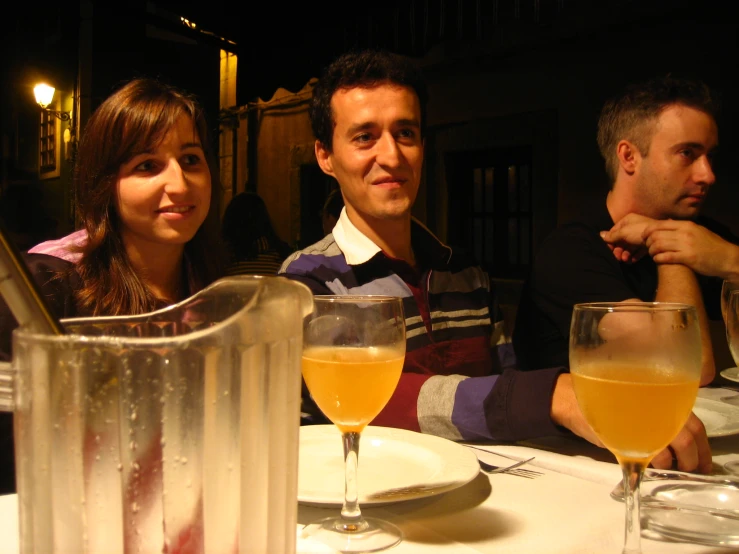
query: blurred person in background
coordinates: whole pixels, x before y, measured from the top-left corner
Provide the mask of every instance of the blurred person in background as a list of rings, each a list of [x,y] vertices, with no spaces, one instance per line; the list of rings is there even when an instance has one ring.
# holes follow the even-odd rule
[[[228,253],[227,275],[247,274],[266,275],[276,275],[283,261],[293,252],[292,248],[277,235],[263,199],[257,193],[243,192],[233,197],[224,212],[221,231]]]

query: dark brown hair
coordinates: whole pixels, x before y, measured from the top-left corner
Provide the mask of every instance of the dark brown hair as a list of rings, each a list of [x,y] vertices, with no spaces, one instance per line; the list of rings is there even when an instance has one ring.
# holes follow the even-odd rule
[[[134,156],[156,146],[183,114],[191,118],[203,148],[211,176],[211,199],[209,212],[204,223],[184,248],[185,264],[191,294],[223,275],[223,259],[218,247],[218,203],[215,196],[220,189],[218,182],[218,166],[213,151],[203,110],[193,97],[155,79],[141,78],[130,81],[107,98],[95,111],[88,121],[79,145],[74,174],[76,210],[89,239],[75,268],[84,285],[77,293],[76,301],[80,312],[96,315],[127,315],[145,313],[158,307],[161,303],[135,272],[126,253],[120,231],[120,223],[115,206],[116,183],[120,167]]]
[[[705,113],[716,119],[718,108],[716,99],[707,85],[699,81],[668,76],[654,78],[643,83],[629,85],[618,95],[608,100],[602,108],[598,123],[597,141],[601,154],[604,158],[607,172],[612,185],[616,178],[619,165],[615,147],[622,140],[627,140],[633,143],[643,156],[647,156],[655,128],[655,122],[663,110],[673,105],[682,105],[696,109]]]
[[[314,89],[309,113],[312,129],[315,137],[327,151],[332,152],[332,140],[335,123],[331,106],[331,99],[337,90],[356,88],[372,88],[387,83],[412,89],[419,99],[421,116],[421,137],[425,135],[426,108],[428,97],[427,88],[421,70],[411,59],[401,55],[379,50],[365,50],[343,54],[326,68]]]

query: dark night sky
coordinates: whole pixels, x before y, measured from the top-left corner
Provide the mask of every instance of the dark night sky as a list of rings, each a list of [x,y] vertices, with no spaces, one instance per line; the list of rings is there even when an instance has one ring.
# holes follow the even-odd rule
[[[377,0],[369,4],[329,1],[302,3],[270,0],[258,2],[223,0],[177,2],[173,0],[155,0],[155,4],[190,17],[202,27],[238,42],[239,68],[244,68],[254,79],[249,80],[249,101],[254,95],[268,100],[279,86],[295,92],[303,87],[310,78],[318,76],[321,69],[355,40],[353,32],[369,15],[379,21],[392,21],[392,12],[395,7],[407,4],[408,0]]]
[[[366,44],[368,21],[372,22],[375,35],[392,36],[394,17],[399,16],[401,33],[409,35],[408,17],[416,16],[416,35],[422,32],[421,26],[425,16],[424,9],[438,9],[441,3],[412,0],[373,0],[361,3],[344,0],[323,0],[319,2],[289,2],[285,0],[262,0],[255,2],[248,0],[153,0],[155,4],[177,13],[187,14],[202,27],[232,39],[238,43],[239,70],[245,70],[249,77],[247,83],[239,79],[240,101],[248,101],[257,96],[268,100],[279,86],[295,92],[303,87],[310,78],[318,76],[321,69],[340,53],[358,43]],[[688,19],[693,21],[708,20],[721,24],[736,20],[729,0],[704,0],[700,3],[693,0],[609,0],[616,22],[602,17],[593,20],[593,27],[605,28],[614,23],[628,26],[629,22],[639,24],[650,18]],[[568,13],[585,17],[594,5],[591,0],[554,0],[538,0],[542,13],[556,4],[564,7]],[[513,0],[501,0],[497,3],[499,15],[515,4]],[[686,48],[700,48],[700,37],[686,37]],[[456,2],[445,2],[448,17],[454,18]],[[534,0],[520,0],[520,9],[524,11],[534,6]],[[478,9],[491,10],[492,0],[483,0]],[[633,36],[637,44],[642,39],[643,28]],[[408,41],[408,36],[400,36],[400,40]]]

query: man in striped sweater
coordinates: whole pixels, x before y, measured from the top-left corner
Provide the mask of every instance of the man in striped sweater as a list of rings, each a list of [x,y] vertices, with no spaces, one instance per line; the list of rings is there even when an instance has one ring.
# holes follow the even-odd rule
[[[426,89],[419,69],[406,58],[384,52],[366,51],[342,56],[329,66],[314,90],[310,114],[316,140],[315,151],[321,170],[337,179],[346,204],[332,233],[317,243],[288,257],[279,273],[307,284],[316,294],[379,294],[403,297],[407,331],[407,350],[403,373],[392,399],[372,423],[438,435],[454,440],[516,440],[573,432],[599,445],[577,406],[568,372],[563,367],[526,372],[517,371],[512,346],[501,337],[502,324],[493,313],[493,295],[488,275],[471,259],[444,244],[410,214],[420,183],[423,159]]]

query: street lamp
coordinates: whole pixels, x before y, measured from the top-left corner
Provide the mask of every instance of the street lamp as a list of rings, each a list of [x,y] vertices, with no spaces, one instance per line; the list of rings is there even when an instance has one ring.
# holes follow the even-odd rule
[[[47,106],[51,104],[55,92],[55,88],[44,83],[39,83],[34,88],[34,93],[36,101],[43,110],[53,115],[63,121],[71,121],[71,116],[69,112],[48,109]]]

